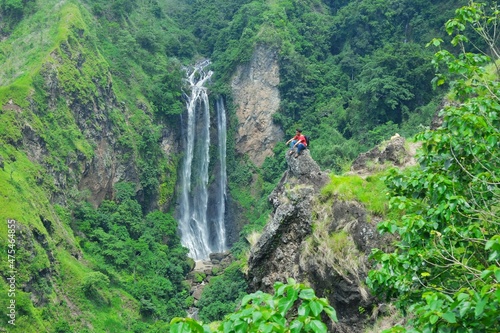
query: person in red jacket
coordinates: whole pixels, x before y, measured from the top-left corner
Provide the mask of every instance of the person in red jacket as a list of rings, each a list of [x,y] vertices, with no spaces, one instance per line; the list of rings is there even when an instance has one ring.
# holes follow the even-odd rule
[[[305,149],[307,145],[306,139],[304,135],[302,135],[302,133],[301,129],[296,129],[296,135],[285,143],[288,145],[289,144],[290,145],[290,149],[289,153],[290,155],[294,153],[294,148],[297,148],[297,151],[294,156],[296,159],[301,152],[301,151]]]

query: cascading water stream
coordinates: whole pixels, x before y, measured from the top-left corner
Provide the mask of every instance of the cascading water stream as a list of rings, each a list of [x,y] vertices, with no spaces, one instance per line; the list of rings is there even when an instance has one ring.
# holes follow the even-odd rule
[[[218,116],[217,114],[220,163],[220,174],[218,175],[220,190],[216,193],[217,213],[216,221],[210,222],[207,215],[209,198],[208,183],[209,179],[210,113],[207,89],[204,85],[212,75],[211,71],[205,72],[204,68],[211,62],[205,61],[198,64],[188,73],[187,78],[191,91],[187,99],[187,121],[185,135],[185,146],[183,164],[180,179],[179,224],[182,244],[189,249],[189,256],[195,260],[206,259],[210,253],[224,251],[226,247],[226,240],[224,220],[226,189],[226,136],[225,113],[222,101],[217,102]]]
[[[215,225],[216,238],[221,241],[217,244],[214,244],[218,252],[222,252],[226,250],[225,214],[226,190],[227,181],[226,162],[226,140],[227,136],[226,121],[226,113],[222,97],[220,97],[216,103],[218,132],[219,160],[220,165],[219,180],[219,188],[217,200],[217,213]]]

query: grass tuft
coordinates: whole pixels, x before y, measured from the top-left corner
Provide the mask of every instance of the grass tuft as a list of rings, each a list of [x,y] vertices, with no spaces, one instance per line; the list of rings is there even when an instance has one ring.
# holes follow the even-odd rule
[[[339,200],[356,200],[365,205],[366,209],[370,212],[377,215],[385,215],[388,211],[388,199],[386,195],[387,189],[384,183],[384,178],[388,172],[383,172],[381,173],[375,174],[364,179],[362,177],[355,175],[340,176],[334,175],[331,176],[331,182],[322,189],[321,194],[322,200],[325,201],[335,198]]]

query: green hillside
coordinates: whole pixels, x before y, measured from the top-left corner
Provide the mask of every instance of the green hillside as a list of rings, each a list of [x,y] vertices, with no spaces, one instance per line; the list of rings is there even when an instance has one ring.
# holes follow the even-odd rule
[[[105,59],[106,51],[100,49],[97,22],[84,5],[77,2],[44,1],[37,3],[26,3],[20,22],[4,28],[5,37],[2,43],[0,103],[2,110],[0,190],[2,254],[13,253],[10,261],[2,261],[3,277],[15,277],[15,290],[11,297],[2,297],[2,307],[6,308],[15,299],[15,327],[7,322],[13,319],[2,315],[1,326],[15,332],[124,331],[144,330],[141,322],[168,321],[175,315],[183,315],[186,289],[182,282],[189,268],[185,250],[181,249],[175,223],[169,214],[156,211],[144,213],[137,199],[158,201],[166,205],[172,199],[176,156],[160,156],[160,150],[156,143],[160,128],[154,115],[138,108],[135,98],[129,100],[118,97],[132,94],[148,103],[143,91],[138,90],[139,81],[130,86],[122,81],[113,79],[113,66]],[[99,139],[100,135],[111,135],[116,148],[120,153],[117,163],[132,163],[132,170],[138,169],[138,182],[118,184],[112,201],[104,201],[98,210],[84,201],[97,203],[90,192],[77,192],[80,175],[105,142]],[[159,291],[144,289],[145,281],[151,281],[152,273]],[[157,277],[159,270],[171,271],[168,279]],[[1,12],[14,21],[22,14],[9,16],[10,10]],[[8,290],[8,280],[2,279],[2,290]],[[16,234],[8,233],[13,224],[16,228]],[[147,77],[139,65],[138,74]],[[136,196],[137,188],[141,188],[141,194]],[[167,243],[164,238],[170,233],[170,238]],[[90,115],[84,109],[94,110]],[[124,268],[124,261],[131,265]],[[2,8],[9,8],[6,2]]]

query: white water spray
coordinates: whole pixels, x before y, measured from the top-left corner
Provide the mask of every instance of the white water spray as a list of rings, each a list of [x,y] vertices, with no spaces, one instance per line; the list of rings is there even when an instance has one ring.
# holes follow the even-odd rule
[[[184,157],[180,181],[179,224],[182,244],[189,249],[189,256],[196,260],[207,259],[210,253],[224,251],[226,247],[226,240],[224,220],[226,189],[226,136],[225,113],[222,102],[217,102],[218,135],[220,160],[220,170],[219,180],[220,190],[215,201],[217,202],[217,217],[215,222],[210,224],[207,216],[208,208],[209,157],[210,137],[210,110],[207,89],[204,85],[212,75],[211,71],[205,72],[205,68],[211,62],[205,61],[198,64],[188,73],[187,79],[192,93],[187,98],[187,120]]]
[[[220,167],[219,178],[219,188],[217,200],[217,213],[215,225],[216,238],[221,241],[217,244],[214,244],[218,252],[222,252],[226,250],[225,214],[226,190],[227,183],[226,160],[226,140],[227,136],[226,121],[226,113],[222,97],[216,101],[218,136],[219,158]]]

